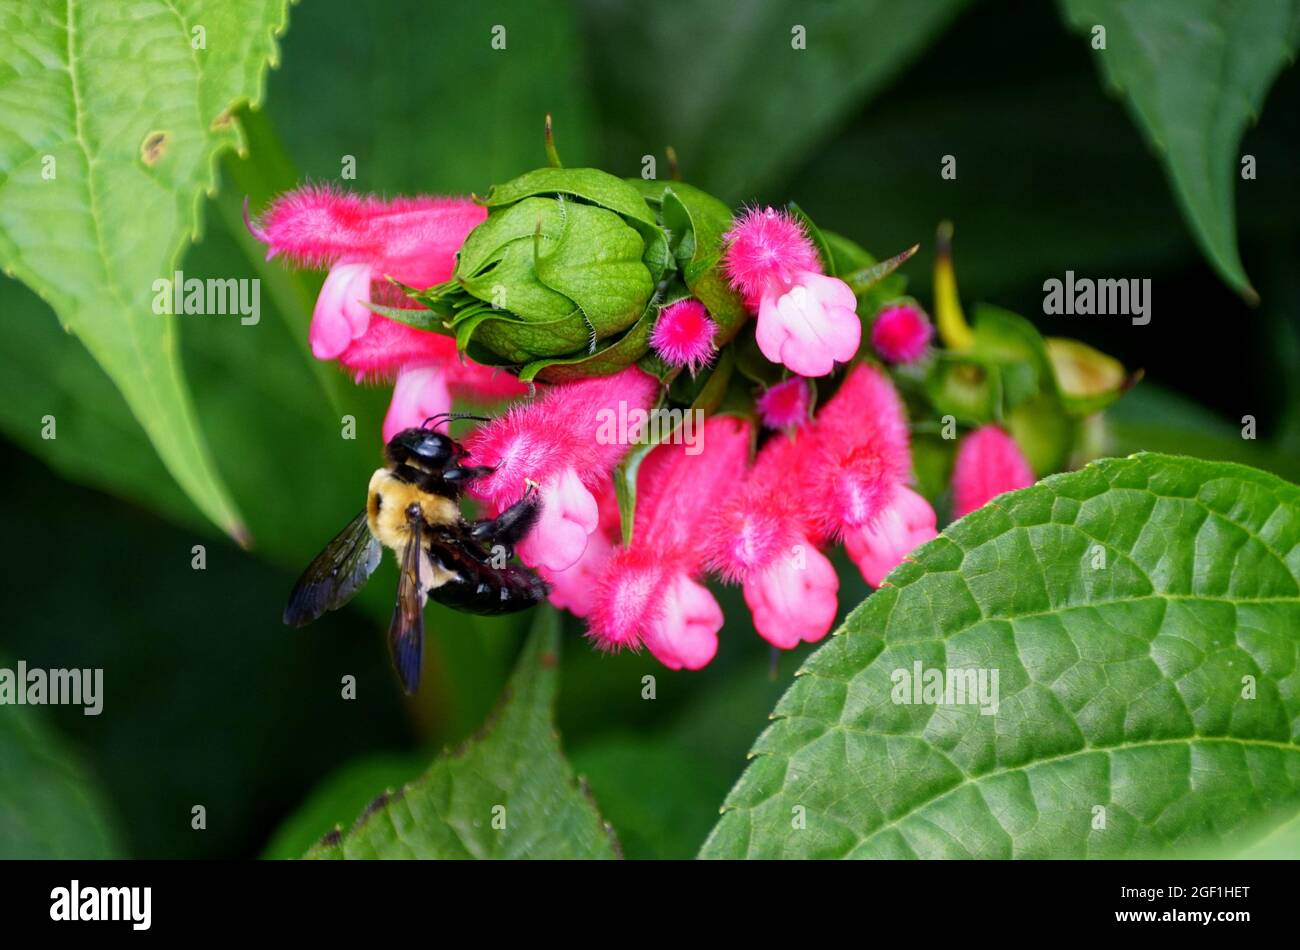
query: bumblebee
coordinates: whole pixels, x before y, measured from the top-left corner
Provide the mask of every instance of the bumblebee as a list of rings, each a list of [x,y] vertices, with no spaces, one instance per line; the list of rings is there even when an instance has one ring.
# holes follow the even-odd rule
[[[509,563],[514,548],[538,519],[541,504],[536,484],[528,483],[523,498],[494,518],[468,522],[461,515],[459,500],[467,484],[494,471],[491,467],[464,464],[469,453],[459,442],[429,426],[453,418],[481,418],[447,413],[427,419],[422,426],[401,431],[385,445],[385,467],[376,470],[369,483],[366,507],[315,558],[295,584],[283,615],[284,623],[298,628],[349,602],[378,566],[384,546],[396,552],[400,570],[396,604],[388,635],[393,663],[406,693],[414,693],[419,685],[423,637],[423,608],[428,599],[465,612],[492,615],[524,610],[544,600],[549,592],[546,583],[526,568]]]

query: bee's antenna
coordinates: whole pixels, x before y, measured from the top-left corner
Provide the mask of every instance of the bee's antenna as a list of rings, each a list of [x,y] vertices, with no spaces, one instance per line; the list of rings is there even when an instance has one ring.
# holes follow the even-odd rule
[[[488,417],[468,413],[458,412],[443,412],[426,418],[420,428],[427,428],[430,422],[434,421],[435,425],[440,424],[445,421],[454,421],[466,419],[485,422],[490,421]]]
[[[444,421],[449,414],[444,412],[426,418],[420,428],[428,428],[430,423],[433,422],[437,425]]]

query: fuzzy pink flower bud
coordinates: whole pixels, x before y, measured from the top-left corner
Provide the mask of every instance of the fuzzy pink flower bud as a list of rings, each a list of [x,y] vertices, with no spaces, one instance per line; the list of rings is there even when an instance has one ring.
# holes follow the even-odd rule
[[[1020,449],[1012,437],[995,425],[986,425],[967,435],[958,450],[954,466],[953,484],[954,516],[959,518],[982,506],[994,497],[1004,492],[1026,487],[1034,483],[1034,474]]]
[[[814,530],[811,505],[803,495],[797,474],[804,472],[812,453],[812,438],[806,430],[794,437],[781,435],[768,440],[744,480],[729,493],[702,526],[707,542],[707,566],[728,582],[736,582],[763,571],[804,543]]]
[[[856,313],[857,300],[851,288],[841,280],[824,275],[815,247],[794,215],[768,207],[744,212],[725,237],[724,267],[733,288],[741,294],[749,310],[757,312],[756,341],[766,358],[804,376],[814,377],[829,374],[837,361],[846,362],[856,354],[861,338],[861,324]]]
[[[713,342],[717,328],[704,305],[694,298],[685,298],[668,305],[660,313],[651,334],[650,346],[671,367],[686,367],[693,373],[709,362],[714,352]]]
[[[808,382],[804,378],[796,376],[769,387],[757,400],[756,407],[764,426],[771,429],[788,429],[802,426],[808,421],[811,402],[811,395]]]
[[[870,524],[849,530],[845,536],[845,549],[869,585],[879,588],[883,578],[918,546],[937,537],[936,514],[926,499],[907,487],[900,487],[891,503]]]
[[[908,431],[901,400],[888,378],[879,369],[867,364],[858,364],[848,373],[836,394],[818,412],[814,426],[816,453],[806,470],[808,496],[814,501],[818,523],[825,534],[839,537],[853,529],[870,525],[893,501],[898,488],[906,484],[911,468]]]
[[[268,246],[268,259],[282,254],[300,266],[331,268],[314,312],[310,337],[314,355],[323,360],[341,357],[350,342],[364,335],[370,323],[371,282],[382,282],[389,276],[421,289],[449,278],[454,268],[455,256],[468,233],[486,218],[486,209],[467,199],[425,197],[396,199],[388,203],[371,196],[352,195],[331,188],[309,186],[279,197],[251,232]]]
[[[933,326],[922,310],[913,304],[900,304],[884,308],[877,316],[872,326],[871,337],[873,348],[884,359],[892,363],[903,364],[914,362],[924,354],[932,338]]]
[[[500,511],[519,499],[530,481],[542,486],[542,514],[519,550],[525,563],[560,572],[577,563],[598,523],[598,507],[595,494],[608,483],[609,473],[628,450],[628,442],[610,436],[610,420],[633,410],[648,411],[657,393],[658,381],[634,366],[617,374],[553,386],[532,401],[515,405],[505,414],[475,430],[465,443],[476,464],[495,467],[492,474],[474,481],[470,492]]]

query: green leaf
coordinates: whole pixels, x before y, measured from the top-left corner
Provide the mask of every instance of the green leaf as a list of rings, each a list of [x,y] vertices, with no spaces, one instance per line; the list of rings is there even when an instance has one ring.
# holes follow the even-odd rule
[[[330,775],[276,831],[262,855],[263,859],[297,859],[319,840],[321,828],[348,821],[361,812],[374,797],[375,789],[402,784],[422,771],[423,762],[417,763],[412,755],[397,755],[392,753],[365,757],[349,763]]]
[[[56,733],[47,727],[36,710],[14,705],[0,705],[0,855],[5,859],[97,859],[122,857],[115,820],[110,817],[103,791]],[[16,664],[6,661],[5,669],[16,672]]]
[[[237,0],[216,6],[191,0],[83,4],[0,0],[0,58],[5,64],[0,96],[0,266],[49,301],[65,327],[78,336],[117,385],[172,475],[205,514],[235,538],[245,533],[198,428],[177,354],[177,317],[153,313],[154,280],[171,277],[187,243],[199,228],[198,209],[203,192],[214,188],[214,155],[239,141],[229,112],[236,103],[260,98],[266,67],[277,58],[274,36],[287,25],[285,0]],[[194,27],[205,30],[206,49],[192,48]]]
[[[1300,35],[1300,3],[1295,0],[1257,0],[1245,4],[1220,0],[1180,0],[1176,2],[1133,2],[1129,0],[1061,0],[1063,16],[1069,24],[1093,40],[1095,26],[1105,26],[1105,49],[1093,51],[1109,84],[1125,94],[1135,119],[1160,156],[1188,223],[1204,252],[1226,282],[1249,299],[1257,297],[1241,264],[1237,245],[1233,192],[1242,167],[1238,147],[1246,125],[1258,117],[1266,94],[1279,72],[1294,60]]]
[[[870,336],[870,321],[883,306],[901,298],[907,286],[907,277],[897,271],[918,249],[917,245],[881,262],[854,241],[835,232],[822,229],[821,236],[833,257],[834,269],[831,273],[848,283],[857,297],[857,313],[864,323],[864,339]]]
[[[6,436],[48,464],[60,476],[130,500],[188,527],[211,526],[167,473],[120,393],[83,346],[62,330],[47,306],[34,293],[16,281],[0,280],[0,309],[6,316],[5,346],[0,347],[0,389],[6,396],[0,403],[0,424]],[[43,438],[44,416],[54,418],[56,438]]]
[[[892,297],[900,296],[906,286],[906,279],[903,275],[893,276],[896,271],[919,250],[919,244],[913,246],[879,263],[872,263],[872,258],[868,255],[863,255],[866,259],[852,270],[847,270],[848,260],[837,274],[849,284],[859,298],[869,294],[874,295],[888,294]],[[843,241],[847,240],[828,232],[828,239]]]
[[[847,620],[835,637],[811,656],[774,712],[702,853],[705,857],[1116,857],[1248,838],[1300,811],[1300,676],[1300,489],[1271,475],[1236,465],[1146,454],[1102,461],[1002,497],[958,522],[910,557]],[[996,703],[900,703],[901,677],[916,668],[997,674]]]
[[[534,628],[506,691],[506,701],[486,731],[461,749],[442,755],[425,774],[395,793],[386,793],[371,803],[349,832],[328,834],[307,858],[617,858],[618,845],[562,755],[552,717],[558,678],[559,616],[550,606],[537,608]]]

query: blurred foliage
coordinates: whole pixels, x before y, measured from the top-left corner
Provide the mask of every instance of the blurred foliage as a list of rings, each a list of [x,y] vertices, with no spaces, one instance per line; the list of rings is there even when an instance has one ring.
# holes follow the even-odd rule
[[[1230,5],[1213,0],[1185,0],[1179,3],[1142,3],[1129,0],[1061,0],[1063,14],[1076,29],[1087,34],[1108,83],[1126,95],[1135,118],[1166,165],[1174,190],[1198,241],[1226,281],[1250,300],[1256,296],[1242,267],[1236,241],[1234,183],[1243,176],[1246,159],[1237,148],[1247,123],[1257,118],[1264,99],[1278,73],[1295,59],[1300,35],[1300,1],[1268,0]]]
[[[32,706],[0,705],[0,854],[7,858],[114,858],[122,855],[118,829],[102,784],[93,776],[66,740],[49,727],[42,712]],[[5,656],[3,665],[12,670],[15,664]]]
[[[0,357],[0,426],[7,438],[0,512],[29,550],[10,549],[8,573],[16,598],[0,652],[42,666],[104,666],[107,702],[100,718],[54,708],[36,718],[85,764],[57,771],[101,817],[103,846],[33,824],[26,854],[98,853],[119,846],[133,856],[239,856],[298,853],[335,822],[347,826],[376,790],[419,773],[436,746],[466,738],[494,706],[521,640],[522,621],[473,619],[429,606],[426,688],[414,703],[401,701],[382,646],[396,575],[388,562],[351,608],[301,632],[282,628],[278,615],[293,575],[355,511],[378,454],[385,391],[357,386],[307,354],[304,334],[319,276],[268,266],[241,227],[239,201],[249,193],[254,209],[299,178],[337,182],[345,156],[356,158],[356,189],[382,193],[480,190],[542,163],[541,115],[552,112],[564,161],[636,177],[644,157],[675,146],[685,177],[734,201],[798,201],[813,219],[882,256],[923,244],[902,270],[915,297],[930,308],[934,227],[943,218],[956,222],[962,297],[970,313],[985,300],[1027,317],[1043,335],[1076,337],[1148,376],[1109,410],[1096,434],[1098,451],[1169,450],[1244,461],[1295,479],[1300,440],[1300,278],[1295,272],[1297,181],[1284,172],[1300,145],[1300,75],[1284,71],[1240,149],[1258,157],[1258,179],[1236,183],[1238,248],[1263,302],[1252,310],[1205,265],[1161,169],[1123,105],[1101,87],[1087,39],[1066,29],[1053,5],[1031,2],[823,3],[705,0],[647,6],[613,1],[353,4],[320,0],[293,7],[280,68],[268,77],[265,111],[242,115],[251,154],[222,163],[220,192],[202,210],[206,234],[181,260],[186,276],[262,277],[261,322],[241,327],[237,317],[180,317],[181,361],[213,463],[254,539],[251,553],[225,542],[171,478],[113,383],[36,295],[11,280],[0,283],[8,336]],[[780,658],[775,679],[737,591],[720,596],[728,618],[717,660],[701,673],[669,673],[645,655],[598,656],[567,625],[557,717],[567,750],[632,857],[693,854],[805,649]],[[1042,282],[1069,269],[1083,275],[1152,277],[1155,318],[1143,328],[1120,318],[1042,317]],[[841,617],[869,591],[840,555]],[[941,491],[947,459],[942,447],[924,453],[928,485]],[[190,570],[192,545],[207,545],[208,571]],[[358,676],[359,699],[340,699],[342,675]],[[208,808],[208,831],[190,830],[192,805]],[[807,27],[807,51],[791,50],[791,23]],[[957,157],[957,179],[939,178],[942,155]],[[357,440],[340,439],[344,414],[356,416]],[[1258,439],[1241,439],[1242,416],[1257,419]],[[493,25],[506,25],[506,50],[491,49]],[[57,417],[58,439],[42,439],[44,415]],[[656,676],[656,699],[642,699],[643,676]],[[18,811],[0,796],[0,827]]]
[[[685,179],[726,201],[739,202],[791,172],[862,103],[876,94],[969,6],[971,0],[931,0],[902,4],[889,0],[856,0],[802,5],[782,0],[661,0],[648,20],[643,5],[612,0],[583,0],[593,74],[603,78],[596,86],[607,153],[605,167],[628,174],[640,173],[644,155],[662,156],[665,146],[672,146],[682,160]],[[843,189],[856,179],[836,183]]]

